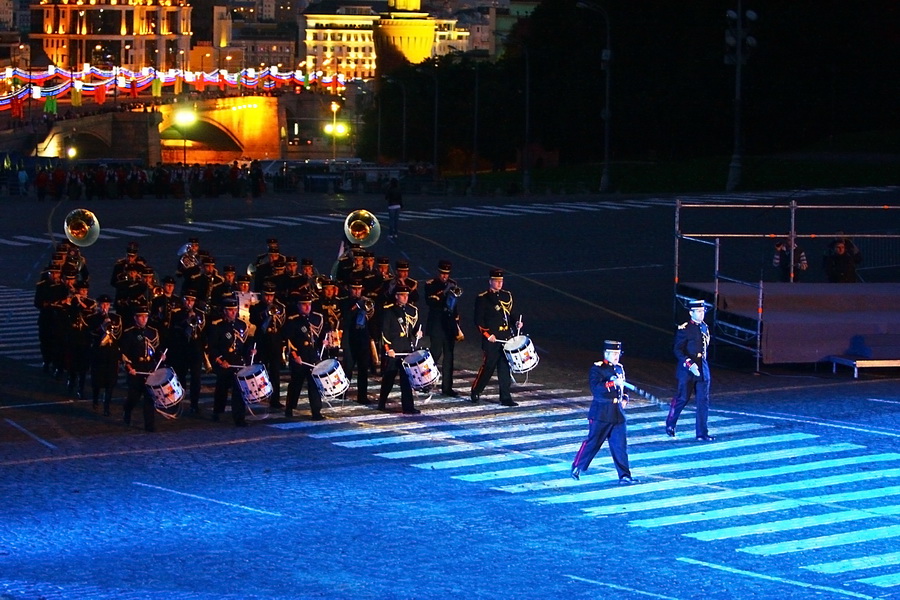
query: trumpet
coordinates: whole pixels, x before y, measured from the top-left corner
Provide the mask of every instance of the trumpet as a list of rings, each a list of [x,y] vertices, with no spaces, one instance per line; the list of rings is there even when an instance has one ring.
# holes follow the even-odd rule
[[[461,297],[463,293],[463,289],[457,285],[453,284],[449,284],[446,289],[445,292],[457,298]]]

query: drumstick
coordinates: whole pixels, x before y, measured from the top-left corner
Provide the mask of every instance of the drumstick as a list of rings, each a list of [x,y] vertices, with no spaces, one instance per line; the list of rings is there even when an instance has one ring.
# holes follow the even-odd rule
[[[521,326],[517,328],[517,336],[520,335],[521,331]],[[521,313],[518,322],[521,323],[522,323],[522,315]]]
[[[154,370],[158,370],[160,366],[165,359],[167,351],[167,347],[162,353],[161,357]]]

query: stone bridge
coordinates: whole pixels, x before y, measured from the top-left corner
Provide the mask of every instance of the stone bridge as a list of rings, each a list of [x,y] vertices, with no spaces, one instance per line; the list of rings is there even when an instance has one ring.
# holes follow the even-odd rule
[[[217,98],[201,98],[160,105],[144,110],[109,112],[57,121],[42,140],[38,133],[37,152],[42,157],[63,157],[71,147],[80,159],[138,160],[149,166],[160,161],[171,163],[186,161],[191,163],[224,162],[240,159],[325,158],[330,156],[332,148],[327,142],[299,148],[288,144],[288,122],[298,120],[323,122],[331,117],[326,97],[315,94],[287,94],[282,96],[240,96]],[[184,120],[178,115],[183,112],[192,113],[192,119]],[[23,147],[23,154],[34,154]]]

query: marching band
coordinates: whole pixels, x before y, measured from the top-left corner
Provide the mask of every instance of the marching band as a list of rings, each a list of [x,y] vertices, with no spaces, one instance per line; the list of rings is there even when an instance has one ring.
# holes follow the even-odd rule
[[[451,262],[440,260],[437,276],[422,285],[410,276],[410,262],[397,260],[392,273],[390,261],[366,249],[372,243],[352,243],[333,269],[333,278],[318,272],[312,260],[281,255],[277,238],[267,239],[267,251],[248,264],[247,275],[238,276],[233,265],[226,265],[220,275],[214,257],[200,246],[199,238],[191,238],[178,250],[174,276],[157,279],[155,270],[139,255],[137,242],[128,243],[125,255],[112,266],[113,295],[90,299],[87,262],[74,241],[61,243],[36,287],[34,303],[39,310],[38,325],[45,371],[59,378],[66,372],[69,395],[82,399],[88,372],[90,376],[93,408],[108,416],[120,368],[126,373],[127,391],[123,417],[129,424],[133,408],[143,399],[144,427],[154,431],[154,413],[176,406],[186,394],[191,415],[200,416],[201,377],[205,373],[215,373],[213,421],[225,411],[229,393],[232,419],[237,426],[245,425],[248,411],[253,414],[254,404],[268,398],[269,410],[284,409],[285,418],[292,418],[304,384],[308,390],[310,417],[323,420],[322,401],[344,396],[355,378],[355,402],[365,405],[373,403],[368,393],[369,377],[381,375],[378,409],[384,410],[395,381],[400,380],[402,413],[417,414],[414,392],[454,397],[454,345],[464,339],[458,303],[462,290],[450,276]],[[513,406],[508,387],[510,367],[499,368],[501,403]],[[485,354],[494,368],[503,348],[491,341]],[[423,288],[428,320],[420,318],[417,304]],[[477,399],[486,382],[481,371],[471,396]],[[284,405],[281,381],[284,371],[289,376]],[[420,347],[420,339],[427,333],[432,349]],[[149,378],[165,365],[166,377]],[[366,224],[361,236],[354,230],[357,242],[370,232]],[[508,333],[508,311],[501,313]],[[477,325],[483,330],[484,316],[477,316]],[[501,292],[511,306],[509,291]],[[179,278],[180,294],[174,292]]]

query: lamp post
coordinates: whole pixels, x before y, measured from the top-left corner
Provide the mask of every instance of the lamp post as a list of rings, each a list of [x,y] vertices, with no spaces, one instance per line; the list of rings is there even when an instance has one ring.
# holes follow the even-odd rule
[[[475,77],[474,88],[474,102],[473,125],[472,158],[470,186],[474,196],[477,181],[478,131],[479,103],[479,74],[478,61],[474,61],[474,73]]]
[[[332,160],[336,160],[336,150],[337,128],[336,115],[341,106],[335,101],[331,101],[330,108],[333,114],[332,117],[332,127],[331,131],[332,141]]]
[[[611,26],[608,12],[602,7],[592,3],[581,1],[576,4],[577,7],[594,12],[602,16],[605,24],[606,34],[606,47],[602,50],[601,61],[601,67],[605,72],[605,97],[602,115],[604,127],[603,168],[601,173],[600,192],[605,193],[610,191],[610,149],[611,117],[611,64],[612,60],[611,41]]]
[[[175,121],[182,135],[183,141],[183,164],[187,166],[186,140],[186,129],[197,121],[197,115],[193,110],[185,108],[175,111]]]
[[[725,37],[727,48],[725,63],[735,65],[734,122],[734,146],[729,168],[726,191],[732,192],[739,186],[742,173],[742,140],[741,129],[742,95],[742,67],[750,50],[756,47],[756,39],[748,34],[749,24],[757,20],[757,12],[749,10],[743,13],[741,0],[737,0],[737,11],[731,10],[726,11],[728,26]]]

